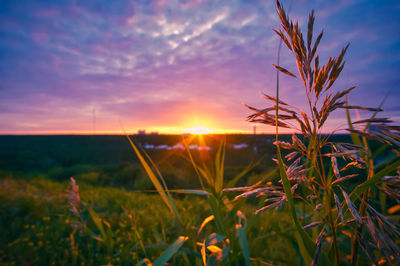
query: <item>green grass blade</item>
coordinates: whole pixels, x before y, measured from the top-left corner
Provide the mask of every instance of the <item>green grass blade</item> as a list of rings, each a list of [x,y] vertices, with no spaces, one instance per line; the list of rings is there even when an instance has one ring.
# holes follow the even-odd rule
[[[205,196],[210,195],[210,193],[204,190],[192,189],[172,189],[167,191],[169,192],[183,194],[187,194],[196,195]]]
[[[372,157],[375,158],[376,158],[390,146],[386,144],[382,144],[379,148],[372,153]]]
[[[208,199],[209,199],[209,203],[213,213],[216,226],[219,233],[225,236],[226,234],[223,224],[223,221],[219,206],[218,201],[214,196],[215,195],[210,195]]]
[[[400,165],[400,159],[392,163],[393,164],[388,165],[383,169],[378,172],[371,178],[367,180],[358,186],[352,191],[351,195],[351,199],[352,201],[356,200],[358,196],[369,188],[369,187],[374,185],[379,181],[385,176],[396,170]]]
[[[296,238],[298,242],[300,250],[303,256],[307,263],[310,262],[312,257],[314,244],[309,236],[303,229],[298,220],[293,197],[291,191],[290,184],[284,167],[283,162],[280,151],[279,146],[277,146],[278,151],[277,158],[278,156],[279,168],[281,177],[284,189],[287,199],[291,216],[293,221],[295,224],[298,234],[296,234]]]
[[[362,146],[361,140],[360,140],[359,136],[358,136],[352,132],[351,131],[350,136],[352,140],[353,144],[360,146]],[[350,113],[350,109],[347,109],[346,107],[346,113],[347,121],[349,129],[354,129],[352,122]],[[347,106],[348,104],[348,97],[346,94],[346,99],[345,101]]]
[[[183,137],[182,136],[182,141],[189,156],[190,162],[191,160],[192,165],[194,168],[200,183],[203,190],[205,189],[204,183],[203,182],[202,177],[200,173],[198,168],[199,168],[195,162],[189,148],[185,138]]]
[[[230,188],[235,186],[238,181],[248,173],[255,167],[258,165],[259,165],[260,161],[257,161],[259,162],[249,164],[249,165],[238,174],[231,180],[227,183],[226,187]]]
[[[172,244],[154,261],[153,265],[156,266],[162,266],[166,263],[167,263],[169,259],[171,259],[174,254],[175,254],[188,238],[189,237],[183,236],[181,236]]]
[[[107,239],[107,238],[102,222],[100,217],[99,216],[89,204],[88,208],[89,214],[96,227],[97,227],[100,232],[102,236],[104,241],[108,240]]]
[[[153,171],[149,165],[144,158],[139,150],[127,134],[126,136],[127,138],[135,152],[138,158],[145,170],[148,176],[152,182],[154,186],[166,205],[179,221],[181,221],[178,213],[174,203],[173,202],[172,197],[168,197],[167,192],[166,194],[167,188],[163,187]]]
[[[224,171],[225,153],[226,152],[225,145],[226,142],[225,137],[221,142],[218,149],[215,159],[215,164],[216,174],[215,179],[216,177],[215,184],[215,190],[217,193],[221,192],[223,188],[224,175]]]
[[[178,214],[179,214],[173,201],[172,197],[165,181],[161,173],[156,165],[150,157],[142,147],[142,153],[146,156],[148,160],[151,164],[152,165],[155,172],[158,176],[158,180],[162,182],[161,183],[165,191],[173,209],[176,214]],[[178,216],[178,218],[180,218],[179,215]]]
[[[389,95],[391,90],[391,89],[388,91],[387,92],[379,105],[377,109],[381,109],[383,107],[384,103]],[[376,116],[379,112],[380,111],[375,111],[370,118],[372,119],[376,117]],[[365,131],[370,127],[371,123],[367,123],[367,125],[365,127],[364,131]]]
[[[209,187],[213,187],[214,189],[215,185],[215,181],[212,177],[212,176],[208,170],[201,167],[196,166],[198,171],[201,175],[206,181]]]

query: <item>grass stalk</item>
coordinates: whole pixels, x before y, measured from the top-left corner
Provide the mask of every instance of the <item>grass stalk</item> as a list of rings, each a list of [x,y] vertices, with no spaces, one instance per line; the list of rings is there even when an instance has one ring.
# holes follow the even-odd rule
[[[312,248],[313,244],[310,238],[300,225],[296,213],[294,200],[292,195],[290,183],[287,176],[285,168],[283,162],[280,146],[276,144],[277,152],[278,164],[279,170],[285,193],[288,203],[291,216],[296,228],[298,232],[298,236],[297,239],[300,250],[305,250],[302,252],[307,252],[307,254],[303,254],[304,260],[306,260],[307,264],[310,262],[312,255]],[[279,129],[278,125],[279,109],[279,72],[277,69],[276,84],[276,96],[275,119],[275,133],[276,141],[278,144],[279,138]],[[281,39],[278,47],[277,66],[280,62],[280,54],[282,43]]]

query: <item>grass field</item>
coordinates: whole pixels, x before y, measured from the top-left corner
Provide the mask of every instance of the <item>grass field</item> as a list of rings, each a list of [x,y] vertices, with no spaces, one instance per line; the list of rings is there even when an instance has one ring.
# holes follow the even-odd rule
[[[155,260],[181,235],[187,235],[191,237],[172,258],[170,264],[201,264],[201,241],[214,232],[216,225],[208,225],[198,234],[203,221],[213,213],[207,196],[174,194],[174,200],[182,219],[179,225],[157,193],[142,193],[134,191],[155,189],[123,136],[1,136],[0,141],[1,170],[0,189],[1,225],[0,260],[3,265],[69,265],[73,264],[92,265],[130,265]],[[292,224],[285,205],[282,209],[254,215],[265,199],[251,198],[232,201],[238,192],[230,192],[225,194],[231,203],[220,208],[226,234],[235,236],[239,218],[236,213],[239,209],[247,218],[246,231],[252,264],[270,263],[276,265],[286,265],[297,264],[301,259],[300,251],[296,247]],[[259,162],[236,185],[251,185],[266,177],[267,181],[278,182],[278,175],[268,175],[275,166],[270,162],[274,151],[269,136],[232,135],[227,137],[227,151],[225,163],[227,182],[247,165],[253,162]],[[170,188],[201,188],[192,165],[184,158],[185,150],[147,150],[163,172],[175,173],[164,176]],[[69,178],[74,176],[80,188],[80,218],[73,213],[67,196],[71,190]],[[172,145],[181,138],[176,136],[133,136],[136,143],[158,144],[167,143]],[[205,141],[210,147],[209,156],[214,158],[221,136],[209,136]],[[230,264],[239,265],[245,262],[240,247],[231,247],[238,254],[232,257]],[[235,150],[231,147],[233,143],[248,143],[249,147]],[[334,137],[337,141],[348,140],[349,136],[339,135]],[[254,150],[254,145],[262,149],[262,153]],[[192,153],[200,159],[201,151]],[[307,206],[299,205],[299,209],[307,210]],[[102,227],[95,223],[97,218],[101,221]],[[92,207],[97,216],[90,213]],[[349,246],[343,245],[345,251]]]
[[[138,263],[145,258],[154,261],[176,238],[182,231],[196,235],[197,231],[205,218],[212,214],[204,196],[181,196],[176,199],[177,208],[182,214],[184,228],[179,228],[162,201],[158,195],[130,192],[122,188],[102,187],[81,183],[80,188],[82,215],[87,228],[85,233],[77,217],[71,212],[66,193],[70,186],[68,181],[52,181],[46,178],[19,179],[2,177],[0,187],[1,225],[0,260],[3,265],[69,265],[73,264],[94,265],[130,265]],[[250,248],[257,257],[277,262],[285,262],[296,261],[296,250],[282,252],[285,246],[285,236],[289,223],[289,217],[285,218],[280,214],[278,224],[275,217],[267,214],[252,217],[257,205],[250,203],[245,205],[241,202],[242,210],[249,219],[247,236],[252,239]],[[194,257],[201,258],[200,247],[195,243],[190,243],[169,263],[186,264],[190,263],[184,252],[192,253],[190,257],[192,261]],[[88,206],[92,207],[101,218],[112,242],[111,246],[101,239],[101,232],[96,226],[88,211]],[[206,228],[199,238],[212,232],[210,228]],[[271,241],[271,249],[263,248]],[[262,226],[257,225],[258,221],[263,221]],[[234,224],[232,224],[230,230],[234,230]]]
[[[18,178],[29,178],[41,176],[60,181],[67,180],[72,176],[78,180],[97,185],[123,187],[127,189],[149,189],[151,184],[141,167],[125,136],[0,136],[0,170],[3,176],[12,175]],[[253,162],[262,162],[254,169],[254,173],[264,171],[273,165],[271,159],[273,155],[272,135],[262,135],[254,136],[248,135],[232,135],[227,137],[227,153],[226,170],[228,176],[234,176],[236,172]],[[185,151],[181,149],[168,150],[164,149],[146,149],[149,154],[157,164],[171,188],[186,188],[199,186],[197,177]],[[182,141],[182,137],[174,135],[144,136],[137,135],[133,137],[134,141],[139,144],[158,145],[167,145],[172,146]],[[211,147],[211,156],[215,151],[222,136],[204,136],[204,143]],[[232,149],[231,144],[248,144],[248,148]],[[253,152],[255,144],[261,150],[257,153]],[[200,152],[195,152],[193,156],[200,157]],[[198,138],[191,142],[197,144]]]

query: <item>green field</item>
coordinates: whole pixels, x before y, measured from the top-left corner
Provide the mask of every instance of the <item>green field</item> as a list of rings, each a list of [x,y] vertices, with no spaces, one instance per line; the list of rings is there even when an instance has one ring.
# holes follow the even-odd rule
[[[255,211],[264,205],[264,197],[234,200],[238,192],[225,192],[217,207],[223,227],[219,228],[217,222],[211,222],[198,232],[204,220],[216,212],[209,196],[172,194],[181,220],[177,220],[154,189],[150,180],[124,136],[0,136],[0,204],[1,208],[0,221],[0,262],[4,265],[69,265],[73,264],[90,265],[121,265],[144,264],[155,261],[180,236],[190,237],[168,262],[172,265],[202,265],[201,243],[214,232],[223,231],[231,242],[221,241],[216,246],[222,250],[229,245],[229,253],[224,262],[231,265],[243,265],[246,260],[239,236],[238,225],[245,225],[245,237],[252,265],[291,265],[302,263],[303,259],[295,238],[295,230],[285,204],[281,209],[268,211],[255,215]],[[279,179],[274,161],[273,135],[227,135],[226,140],[226,156],[224,162],[224,188],[247,166],[253,165],[234,185],[241,186],[252,185],[261,180],[276,183]],[[185,149],[164,150],[146,149],[163,176],[169,189],[201,189],[200,182]],[[212,149],[208,151],[191,151],[194,160],[203,162],[210,167],[217,156],[219,144],[225,136],[205,136],[202,141]],[[136,145],[174,145],[182,140],[182,136],[132,136]],[[74,177],[80,189],[79,216],[71,210],[71,200],[67,195],[71,193],[70,177]],[[348,253],[350,242],[349,236],[340,233],[341,251]],[[308,220],[306,213],[312,211],[308,206],[298,203],[300,220]],[[350,136],[339,135],[332,137],[336,141],[348,141]],[[234,149],[233,144],[248,144],[248,148]],[[363,253],[359,262],[369,261]],[[199,139],[195,137],[190,144],[199,144]],[[325,246],[325,252],[329,254],[331,247]],[[319,261],[329,260],[329,256],[325,256]],[[282,139],[290,140],[290,136],[282,136]],[[371,143],[371,147],[380,147],[375,143]],[[240,213],[247,218],[245,223]]]
[[[124,136],[0,136],[0,163],[1,183],[0,187],[1,221],[0,260],[2,264],[19,265],[44,265],[53,264],[57,265],[82,264],[88,265],[119,264],[128,265],[135,264],[146,258],[153,260],[183,232],[195,235],[204,219],[212,214],[206,196],[190,195],[175,195],[177,207],[182,214],[182,225],[178,227],[170,212],[156,193],[141,193],[137,191],[154,189],[128,142]],[[273,166],[271,159],[273,153],[270,135],[232,135],[227,137],[227,154],[225,164],[227,180],[231,179],[250,163],[258,163],[237,183],[243,185],[256,182]],[[168,188],[199,188],[199,182],[195,172],[184,150],[147,150],[168,182]],[[280,254],[274,251],[279,245],[269,250],[262,248],[272,235],[274,241],[283,236],[276,236],[277,232],[285,230],[285,223],[274,223],[269,215],[260,215],[256,218],[264,221],[262,226],[249,224],[248,237],[252,237],[251,247],[260,259],[274,256],[274,261],[290,261],[296,258],[295,250],[291,250],[293,257],[289,258],[286,253]],[[82,215],[87,225],[87,232],[75,224],[80,220],[70,211],[66,192],[70,189],[69,179],[72,175],[80,187]],[[109,226],[112,242],[111,247],[100,240],[101,234],[89,214],[88,206],[92,207]],[[173,145],[182,140],[180,136],[133,136],[134,142],[158,145],[165,144]],[[200,249],[193,241],[187,251],[192,253],[190,257],[176,256],[176,263],[185,264],[194,257],[201,258]],[[215,153],[222,136],[205,136],[204,142],[212,148],[207,154],[211,158]],[[256,208],[257,200],[245,204],[240,202],[240,210],[248,216],[250,221],[255,221],[252,214]],[[236,150],[229,145],[247,143],[250,147]],[[229,217],[232,223],[230,230],[234,231],[235,217]],[[202,152],[194,151],[193,156],[199,160]],[[212,231],[207,228],[199,237],[203,237]],[[254,153],[254,146],[258,147],[263,153]],[[272,150],[268,155],[264,153],[268,149]]]
[[[17,178],[45,177],[55,181],[68,180],[72,176],[80,182],[86,182],[98,186],[109,186],[122,187],[129,190],[151,189],[151,184],[139,163],[135,154],[124,136],[78,136],[0,136],[0,170],[2,176],[12,175]],[[274,153],[272,144],[273,136],[267,135],[227,135],[226,175],[228,179],[252,162],[261,162],[258,166],[253,169],[254,174],[263,172],[274,165],[271,159]],[[186,151],[181,149],[168,150],[162,149],[146,149],[150,156],[161,170],[170,188],[199,188],[199,183],[192,165],[188,159]],[[132,138],[139,144],[166,145],[172,146],[182,141],[182,137],[175,135],[137,135]],[[213,156],[222,136],[205,136],[204,141],[211,149],[209,153]],[[248,148],[234,149],[229,144],[244,144],[249,144]],[[197,145],[199,139],[195,138],[190,144]],[[254,153],[254,146],[259,147],[260,153]],[[193,156],[200,157],[200,152],[194,152]]]

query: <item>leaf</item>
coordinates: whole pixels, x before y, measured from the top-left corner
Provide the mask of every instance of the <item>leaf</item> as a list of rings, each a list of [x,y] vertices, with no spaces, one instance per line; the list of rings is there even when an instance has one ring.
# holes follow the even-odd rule
[[[284,68],[281,67],[274,64],[272,64],[274,67],[283,73],[293,77],[296,78],[297,78],[296,76]]]
[[[197,170],[206,181],[210,187],[214,187],[215,185],[214,181],[211,175],[208,170],[197,166],[198,165],[193,165],[195,166]]]
[[[221,192],[223,188],[224,176],[224,167],[226,147],[226,139],[224,138],[221,142],[218,149],[217,153],[215,157],[215,167],[216,171],[215,178],[215,186],[214,188],[217,193]]]
[[[237,215],[239,216],[239,222],[236,226],[236,232],[241,250],[245,261],[246,266],[247,266],[251,265],[250,258],[250,252],[248,242],[245,231],[247,224],[246,218],[245,217],[243,213],[239,211],[237,211]],[[241,223],[241,220],[244,220],[244,224]]]
[[[171,189],[167,191],[169,192],[183,194],[188,194],[195,195],[206,196],[210,195],[210,193],[204,190],[194,189]]]
[[[227,187],[234,187],[238,181],[248,173],[255,167],[260,164],[260,163],[262,159],[261,159],[255,163],[250,163],[252,164],[246,165],[248,166],[244,169],[231,180],[230,180],[226,186]]]
[[[224,229],[223,222],[217,199],[216,199],[214,195],[210,195],[208,198],[209,203],[211,208],[214,215],[214,219],[218,232],[219,232],[224,235],[225,235],[225,231]]]
[[[154,261],[153,265],[156,266],[162,266],[175,254],[188,238],[187,236],[181,236],[171,245]]]
[[[100,232],[102,236],[102,239],[105,240],[107,236],[106,235],[103,225],[99,216],[89,204],[88,209],[89,213],[91,218],[95,225],[98,229]]]
[[[350,136],[352,140],[353,144],[360,146],[362,145],[359,136],[354,133],[350,131]],[[348,126],[350,130],[354,130],[353,124],[352,123],[349,109],[346,109],[346,114]],[[348,97],[346,94],[346,99],[345,101],[347,106],[348,102]]]
[[[396,170],[400,165],[400,159],[399,159],[392,163],[393,164],[388,165],[383,169],[378,172],[371,178],[367,180],[355,188],[351,193],[351,199],[354,200],[371,186],[376,184],[378,182],[385,176]]]
[[[212,215],[208,216],[207,218],[205,218],[200,227],[197,234],[199,235],[202,230],[206,224],[207,224],[213,220],[214,220],[214,215]]]
[[[348,109],[355,109],[369,111],[374,111],[378,112],[379,111],[383,111],[382,109],[378,108],[373,108],[358,106],[354,106],[344,105],[346,106],[342,106],[339,108]]]
[[[215,263],[222,261],[227,255],[229,248],[230,247],[226,247],[222,249],[216,246],[215,245],[224,241],[226,238],[225,236],[217,234],[218,233],[213,233],[206,238],[203,243],[202,246],[201,252],[202,258],[204,265],[208,265],[213,264],[211,261]],[[212,252],[214,253],[207,259],[206,249]]]
[[[136,146],[127,134],[126,135],[126,136],[128,140],[135,152],[146,172],[148,176],[152,182],[154,186],[166,205],[175,216],[178,220],[180,222],[181,220],[172,198],[166,193],[167,189],[166,187],[164,188],[149,165]]]
[[[368,123],[389,123],[394,121],[387,119],[389,118],[368,118],[370,119],[365,119],[353,122],[353,124]]]
[[[296,210],[292,194],[291,189],[290,183],[288,179],[281,155],[279,146],[277,146],[277,154],[280,173],[281,178],[288,203],[291,216],[297,230],[296,239],[300,249],[302,252],[305,259],[310,261],[313,248],[313,244],[308,234],[304,230],[300,224],[297,217]]]
[[[207,250],[208,250],[213,253],[218,253],[222,252],[222,249],[215,245],[209,245],[208,247],[207,245]]]

